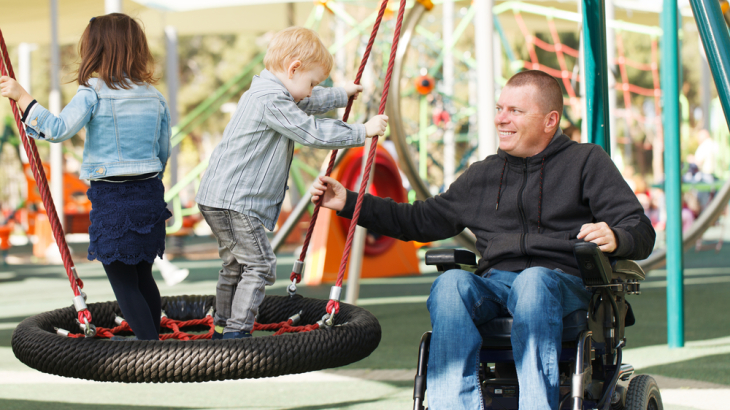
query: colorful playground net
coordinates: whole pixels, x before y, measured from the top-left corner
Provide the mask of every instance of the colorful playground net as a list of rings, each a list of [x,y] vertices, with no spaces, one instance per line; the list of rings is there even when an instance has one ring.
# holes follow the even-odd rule
[[[442,28],[441,19],[427,15],[421,18],[404,63],[404,77],[400,82],[402,100],[401,107],[402,119],[421,178],[436,192],[443,190],[443,138],[448,120],[456,131],[457,175],[465,169],[468,164],[477,160],[477,132],[479,125],[476,121],[475,72],[473,20],[475,15],[475,5],[457,11],[452,43],[445,45],[439,32]],[[496,83],[503,85],[512,74],[527,69],[541,70],[555,77],[563,85],[565,96],[565,119],[579,130],[583,113],[580,85],[582,80],[579,67],[581,17],[579,13],[515,1],[498,4],[493,8],[495,28],[501,48],[496,54]],[[615,33],[615,64],[611,85],[615,86],[617,98],[615,118],[622,120],[614,129],[620,144],[638,144],[645,150],[662,141],[660,89],[658,66],[658,38],[661,34],[661,28],[613,20],[606,23]],[[446,95],[440,85],[443,81],[443,56],[446,49],[450,50],[454,60],[454,93]],[[437,82],[430,95],[417,92],[419,74],[424,70]],[[628,42],[632,45],[633,55],[624,44]]]

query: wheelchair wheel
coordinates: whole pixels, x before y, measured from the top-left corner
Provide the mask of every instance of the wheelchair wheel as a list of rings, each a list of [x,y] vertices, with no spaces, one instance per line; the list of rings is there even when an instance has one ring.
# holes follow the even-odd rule
[[[663,410],[663,406],[659,389],[655,380],[650,375],[638,375],[632,379],[629,385],[627,393],[625,410]]]

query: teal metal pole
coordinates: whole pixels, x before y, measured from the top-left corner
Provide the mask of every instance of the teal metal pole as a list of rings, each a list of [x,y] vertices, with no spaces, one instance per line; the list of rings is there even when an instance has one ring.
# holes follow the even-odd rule
[[[586,101],[587,113],[586,117],[588,134],[588,141],[600,145],[610,156],[608,96],[608,73],[606,51],[606,35],[605,4],[604,0],[582,0],[584,47],[586,94],[584,97]]]
[[[678,43],[678,12],[676,0],[664,0],[663,9],[661,13],[661,24],[663,31],[661,50],[661,85],[663,105],[663,118],[665,149],[664,154],[665,194],[667,215],[666,232],[667,302],[667,316],[668,344],[670,348],[684,347],[684,311],[683,288],[683,256],[681,214],[681,174],[680,151],[679,68]]]
[[[690,0],[690,2],[707,58],[713,77],[727,123],[730,125],[730,52],[730,35],[722,14],[719,3],[715,0]]]

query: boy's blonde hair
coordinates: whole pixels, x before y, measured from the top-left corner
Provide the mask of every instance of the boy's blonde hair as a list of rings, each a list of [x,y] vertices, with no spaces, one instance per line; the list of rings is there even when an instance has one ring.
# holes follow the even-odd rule
[[[291,27],[281,31],[276,34],[269,44],[264,60],[265,68],[270,71],[282,72],[286,71],[290,63],[295,60],[300,60],[302,64],[301,69],[308,69],[312,66],[317,65],[321,67],[326,75],[329,75],[334,63],[333,57],[322,42],[316,32],[306,28],[298,27]]]

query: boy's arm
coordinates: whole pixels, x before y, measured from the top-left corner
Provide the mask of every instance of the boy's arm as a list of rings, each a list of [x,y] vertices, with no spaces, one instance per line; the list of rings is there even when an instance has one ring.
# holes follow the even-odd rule
[[[58,117],[54,116],[49,110],[37,103],[26,109],[27,113],[25,120],[26,130],[28,136],[35,139],[42,139],[51,142],[61,142],[71,138],[79,132],[84,125],[90,121],[92,112],[98,101],[96,93],[91,88],[80,86],[76,94],[72,99],[64,108]]]
[[[301,110],[308,114],[317,114],[324,113],[336,108],[344,107],[347,105],[348,97],[344,88],[338,87],[322,87],[318,86],[313,88],[311,96],[300,101],[297,105]]]
[[[264,120],[268,126],[286,137],[306,146],[329,149],[360,146],[364,144],[366,136],[366,130],[364,124],[349,124],[339,120],[329,119],[320,119],[307,115],[290,100],[280,98],[266,103],[264,107]]]

